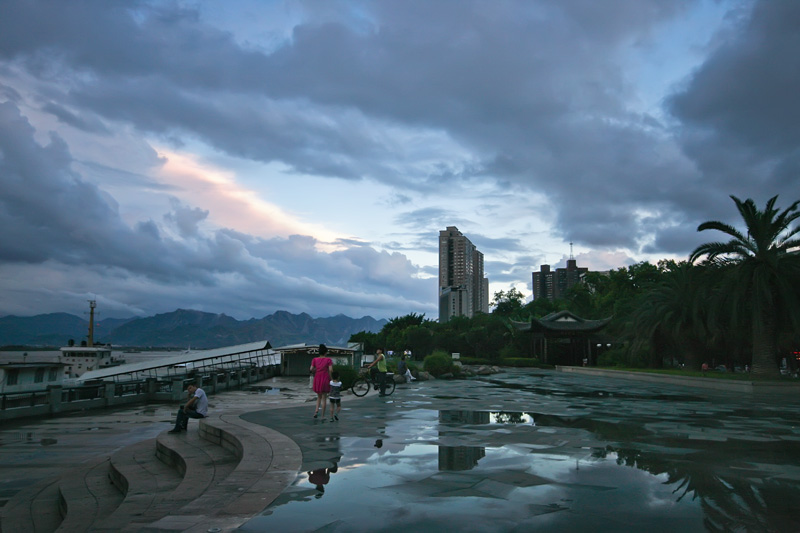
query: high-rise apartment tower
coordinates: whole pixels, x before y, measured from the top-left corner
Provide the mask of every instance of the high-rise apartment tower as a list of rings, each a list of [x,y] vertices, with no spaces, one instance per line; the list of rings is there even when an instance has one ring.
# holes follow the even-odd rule
[[[572,254],[572,243],[570,243],[570,257],[567,261],[566,268],[558,268],[553,271],[549,265],[541,265],[540,272],[532,272],[533,300],[544,299],[552,301],[556,299],[563,298],[566,294],[568,289],[581,281],[582,277],[588,272],[588,268],[584,267],[578,267],[573,255]]]
[[[454,226],[449,226],[446,230],[440,231],[439,240],[439,322],[444,323],[454,316],[463,316],[472,317],[477,312],[489,313],[488,279],[484,277],[484,255]]]

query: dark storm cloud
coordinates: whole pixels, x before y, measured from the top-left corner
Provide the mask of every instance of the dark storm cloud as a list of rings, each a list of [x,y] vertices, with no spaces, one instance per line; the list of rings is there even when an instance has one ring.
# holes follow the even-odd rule
[[[462,215],[456,211],[449,209],[434,207],[427,207],[403,212],[393,217],[396,223],[414,230],[422,230],[427,232],[430,238],[429,228],[434,227],[443,227],[461,224],[466,222]]]
[[[528,244],[517,238],[493,238],[471,232],[467,237],[482,253],[486,254],[492,252],[512,252],[510,253],[525,251],[529,249]]]
[[[290,41],[270,54],[239,47],[228,34],[203,24],[194,12],[148,4],[80,3],[76,8],[31,2],[6,8],[8,24],[0,27],[0,51],[40,72],[91,72],[87,82],[74,80],[67,97],[71,104],[166,136],[175,131],[191,132],[228,153],[259,160],[285,162],[298,172],[352,179],[367,177],[410,188],[434,188],[471,180],[508,180],[551,196],[558,203],[556,222],[561,231],[585,243],[632,245],[636,240],[629,232],[591,231],[611,214],[649,204],[672,210],[681,198],[653,193],[653,183],[669,178],[686,179],[674,165],[651,158],[660,141],[648,130],[653,117],[631,115],[623,105],[629,89],[615,60],[621,45],[646,36],[653,27],[686,7],[684,2],[620,1],[602,3],[510,2],[388,2],[363,4],[366,24],[314,19],[295,28]],[[392,141],[378,140],[367,123],[374,121],[442,132],[478,157],[453,166],[451,154],[443,153],[441,163],[413,170]],[[12,30],[11,25],[31,27],[30,36]],[[581,225],[573,215],[577,208],[588,221]],[[332,120],[316,120],[322,107]]]
[[[670,99],[669,108],[682,125],[679,131],[684,150],[696,163],[714,190],[743,197],[753,197],[761,206],[769,197],[780,193],[785,206],[800,197],[800,158],[797,153],[800,142],[800,55],[800,3],[786,0],[756,2],[751,12],[738,13],[733,30],[725,34],[725,39],[688,81],[685,88]],[[719,194],[709,208],[708,219],[730,219],[737,214],[727,195]]]
[[[99,121],[95,120],[91,121],[80,117],[63,107],[55,103],[51,102],[42,106],[42,110],[52,114],[58,118],[58,120],[75,128],[93,133],[109,134],[108,129]]]
[[[184,240],[167,237],[154,221],[143,221],[130,228],[121,218],[114,199],[70,169],[73,161],[63,141],[54,134],[46,147],[35,142],[33,128],[13,103],[0,103],[0,222],[5,231],[0,232],[0,263],[4,265],[26,263],[33,277],[29,281],[32,292],[45,292],[43,276],[58,280],[64,268],[73,268],[71,288],[79,302],[85,293],[102,292],[110,309],[115,307],[112,300],[128,302],[125,308],[167,311],[179,306],[226,312],[245,318],[255,309],[264,309],[265,314],[288,307],[319,315],[345,311],[356,315],[370,308],[378,318],[391,315],[398,306],[424,310],[431,289],[425,281],[416,279],[416,268],[402,255],[376,251],[363,245],[328,254],[317,251],[313,238],[298,236],[267,241],[228,230],[204,232],[201,227],[209,212],[174,201],[164,219]],[[390,296],[386,288],[401,290],[403,297]],[[148,294],[149,302],[141,302],[142,290]],[[230,288],[232,276],[241,280]],[[216,310],[206,307],[218,303]]]
[[[715,47],[668,102],[668,120],[632,109],[628,103],[639,95],[624,62],[625,52],[645,46],[658,28],[684,14],[697,2],[651,0],[565,1],[391,1],[336,4],[325,11],[313,5],[290,34],[267,51],[238,44],[234,36],[206,23],[200,13],[173,3],[107,1],[41,2],[0,2],[0,70],[5,78],[18,80],[39,109],[83,133],[127,129],[156,135],[175,144],[199,140],[235,157],[284,164],[292,172],[356,180],[369,179],[392,185],[394,199],[406,207],[421,193],[447,201],[449,193],[475,186],[543,197],[557,237],[598,249],[681,254],[693,249],[697,223],[735,215],[728,194],[765,199],[779,192],[787,204],[800,196],[800,135],[798,3],[766,0],[736,11]],[[98,249],[109,255],[107,267],[164,283],[180,277],[213,288],[222,274],[249,278],[263,285],[266,302],[272,287],[290,286],[298,305],[316,297],[322,306],[341,298],[349,305],[383,306],[392,297],[380,291],[380,283],[405,283],[409,301],[426,301],[427,286],[391,279],[390,268],[412,277],[416,274],[403,255],[379,253],[361,243],[340,242],[346,251],[320,255],[310,237],[264,241],[231,232],[203,233],[203,211],[177,204],[165,218],[187,242],[173,240],[152,221],[130,226],[123,222],[113,198],[76,173],[66,142],[54,135],[44,147],[34,140],[18,88],[3,85],[0,124],[3,178],[0,219],[15,237],[1,236],[3,260],[39,263],[49,258],[69,264],[90,264]],[[444,203],[448,208],[410,210],[396,216],[396,223],[419,234],[420,249],[436,250],[429,228],[480,222],[478,215]],[[531,245],[515,237],[486,239],[468,234],[482,251],[520,251]],[[89,199],[80,218],[69,208]],[[519,266],[498,264],[499,278]],[[53,214],[43,224],[33,213]],[[89,172],[104,172],[87,161]],[[242,290],[243,300],[259,300]],[[367,283],[355,290],[359,276]]]

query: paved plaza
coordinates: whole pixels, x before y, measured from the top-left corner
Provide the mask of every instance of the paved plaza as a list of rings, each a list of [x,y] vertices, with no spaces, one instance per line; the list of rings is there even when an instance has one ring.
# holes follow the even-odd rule
[[[417,382],[399,386],[393,396],[380,399],[375,391],[360,399],[345,394],[339,422],[312,418],[313,406],[305,378],[273,378],[262,391],[232,391],[210,398],[215,412],[231,409],[244,410],[243,419],[275,430],[293,439],[302,453],[302,466],[296,477],[260,515],[253,517],[239,528],[244,531],[683,531],[800,531],[800,397],[734,394],[551,371],[511,370],[471,380]],[[75,464],[154,436],[168,429],[174,406],[151,406],[52,419],[0,429],[0,496],[6,498],[66,464]]]

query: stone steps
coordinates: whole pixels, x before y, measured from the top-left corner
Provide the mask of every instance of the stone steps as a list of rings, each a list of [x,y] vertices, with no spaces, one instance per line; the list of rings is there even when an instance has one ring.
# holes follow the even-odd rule
[[[53,532],[59,527],[62,521],[62,516],[60,510],[61,496],[57,477],[40,482],[21,491],[8,501],[4,507],[0,508],[0,530],[4,533],[13,533],[25,531],[48,532]]]
[[[298,447],[291,439],[273,430],[241,420],[236,412],[201,420],[194,430],[179,434],[162,433],[158,437],[129,446],[108,457],[102,457],[74,469],[55,479],[40,483],[17,494],[0,512],[0,531],[52,532],[61,531],[205,531],[213,527],[230,532],[264,509],[294,480],[301,466],[302,456]]]
[[[109,457],[101,457],[72,471],[69,475],[62,476],[58,483],[60,498],[60,510],[63,520],[56,532],[87,531],[93,524],[109,515],[123,500],[123,495],[110,481],[108,476],[109,466]]]

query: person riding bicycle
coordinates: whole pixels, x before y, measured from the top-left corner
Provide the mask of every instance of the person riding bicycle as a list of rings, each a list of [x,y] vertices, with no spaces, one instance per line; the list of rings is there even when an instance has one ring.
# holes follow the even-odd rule
[[[386,379],[387,367],[385,357],[381,348],[376,349],[376,358],[367,367],[371,374],[374,381],[378,382],[380,390],[379,396],[386,396],[385,392],[386,388]],[[377,365],[376,369],[372,368]]]

